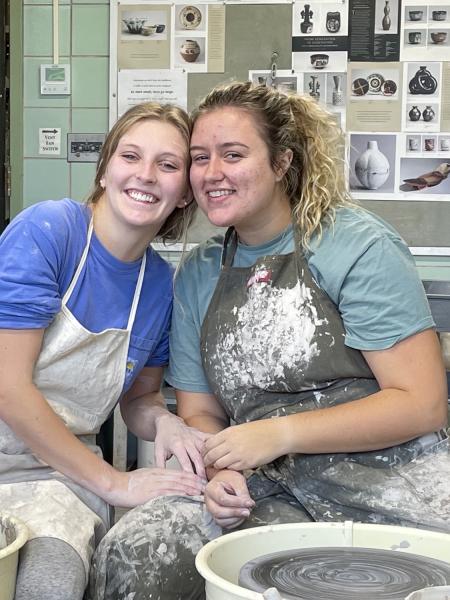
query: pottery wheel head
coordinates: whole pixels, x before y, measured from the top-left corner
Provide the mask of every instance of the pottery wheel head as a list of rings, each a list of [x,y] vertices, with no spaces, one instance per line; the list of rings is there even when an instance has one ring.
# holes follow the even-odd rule
[[[327,547],[323,548],[309,548],[279,552],[259,557],[245,564],[241,569],[239,576],[239,586],[261,593],[274,586],[286,600],[375,600],[403,600],[411,592],[430,586],[441,586],[450,584],[450,563],[405,552],[354,547]]]

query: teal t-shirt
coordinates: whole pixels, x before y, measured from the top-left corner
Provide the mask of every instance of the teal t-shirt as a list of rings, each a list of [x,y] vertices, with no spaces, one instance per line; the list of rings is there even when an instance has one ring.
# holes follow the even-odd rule
[[[345,207],[337,210],[334,224],[325,226],[321,239],[312,239],[310,248],[306,255],[309,267],[316,281],[337,306],[344,324],[346,345],[361,350],[380,350],[388,348],[411,335],[434,326],[428,302],[413,259],[406,244],[395,230],[377,216],[361,208]],[[170,338],[170,362],[165,379],[175,388],[195,392],[210,392],[202,366],[200,351],[200,333],[202,323],[219,276],[223,236],[219,235],[196,247],[186,258],[180,268],[175,282],[174,305]],[[294,251],[294,234],[291,226],[273,240],[258,246],[238,245],[233,265],[237,267],[251,266],[261,256],[288,253]]]

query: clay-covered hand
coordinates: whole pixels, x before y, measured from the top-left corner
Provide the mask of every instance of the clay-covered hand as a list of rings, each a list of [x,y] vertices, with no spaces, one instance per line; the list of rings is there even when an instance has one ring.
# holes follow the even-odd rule
[[[254,503],[249,494],[245,478],[242,474],[235,471],[223,470],[217,473],[206,486],[205,493],[205,502],[206,506],[219,526],[228,529],[234,528],[240,525],[249,515]]]
[[[268,463],[286,453],[284,436],[281,418],[275,418],[251,422],[229,427],[209,438],[205,443],[203,454],[205,466],[213,466],[217,469],[226,469],[241,470],[254,468]]]
[[[156,418],[155,455],[156,466],[160,468],[164,468],[166,462],[172,455],[176,457],[184,471],[194,471],[201,477],[206,479],[206,477],[202,454],[203,447],[205,442],[211,435],[200,431],[185,424],[184,420],[168,412]]]
[[[143,504],[149,500],[162,495],[179,495],[194,496],[203,495],[206,482],[194,473],[176,470],[155,468],[142,468],[128,472],[116,472],[114,483],[110,491],[102,495],[103,499],[113,506],[128,507],[134,507]]]

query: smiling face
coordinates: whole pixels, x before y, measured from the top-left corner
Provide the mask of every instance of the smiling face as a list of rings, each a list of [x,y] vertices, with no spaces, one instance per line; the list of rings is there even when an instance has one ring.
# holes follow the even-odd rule
[[[235,226],[241,240],[248,244],[259,244],[271,239],[287,227],[291,220],[291,213],[288,197],[283,193],[280,183],[283,173],[274,171],[270,162],[268,148],[261,136],[254,117],[246,110],[233,107],[217,108],[202,115],[196,120],[191,139],[191,154],[192,162],[190,178],[194,195],[200,207],[215,226]]]
[[[157,234],[162,225],[175,208],[184,206],[187,193],[187,150],[186,143],[181,134],[171,123],[149,119],[136,122],[120,139],[116,148],[109,161],[101,181],[104,192],[96,207],[99,217],[97,221],[102,232],[117,231],[121,235],[134,231],[144,232],[149,241]]]

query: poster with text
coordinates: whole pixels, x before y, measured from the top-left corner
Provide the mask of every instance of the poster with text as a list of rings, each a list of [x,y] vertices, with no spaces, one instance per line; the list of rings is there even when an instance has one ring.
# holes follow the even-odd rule
[[[349,15],[349,31],[350,35],[349,52],[349,58],[353,61],[398,61],[400,56],[400,0],[349,0],[350,4]]]
[[[348,93],[347,112],[347,129],[357,131],[369,131],[392,132],[401,130],[402,100],[402,69],[400,63],[363,63],[349,63],[348,81],[347,88]]]
[[[292,18],[292,47],[293,57],[292,66],[294,70],[303,71],[313,71],[326,70],[346,72],[346,68],[348,45],[348,0],[341,0],[341,2],[324,2],[320,0],[312,0],[308,3],[295,1],[293,5]]]
[[[187,110],[187,73],[179,71],[177,72],[166,70],[136,70],[120,70],[118,73],[118,118],[132,106],[147,101],[176,104]]]

